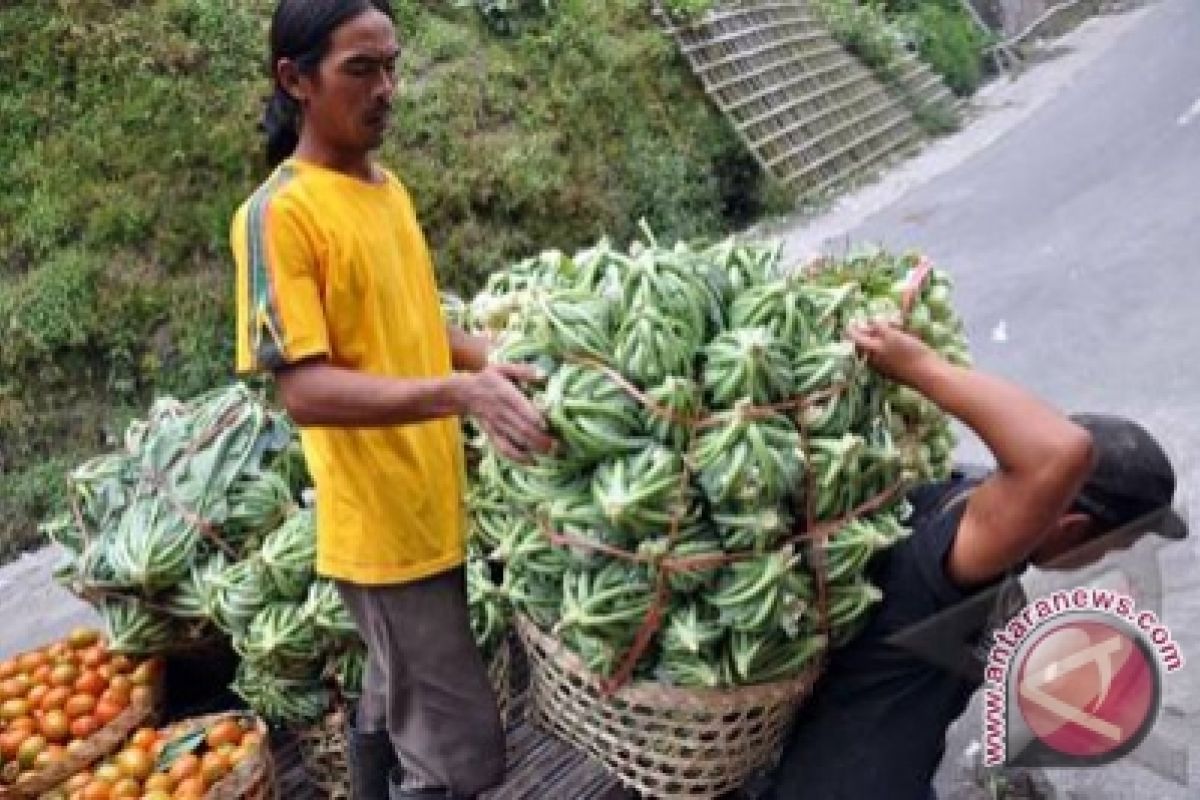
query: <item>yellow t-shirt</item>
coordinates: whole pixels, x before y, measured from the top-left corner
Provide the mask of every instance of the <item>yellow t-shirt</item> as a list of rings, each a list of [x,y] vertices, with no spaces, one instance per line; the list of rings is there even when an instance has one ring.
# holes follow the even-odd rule
[[[381,183],[368,182],[294,159],[284,163],[238,211],[232,224],[231,241],[237,267],[237,368],[240,374],[273,369],[313,356],[327,356],[334,365],[370,374],[406,378],[444,377],[453,371],[450,350],[429,254],[406,190],[390,172]],[[318,528],[317,571],[322,575],[362,584],[400,583],[419,579],[462,564],[465,549],[462,498],[463,453],[457,417],[426,423],[377,428],[309,427],[300,432],[316,491]]]

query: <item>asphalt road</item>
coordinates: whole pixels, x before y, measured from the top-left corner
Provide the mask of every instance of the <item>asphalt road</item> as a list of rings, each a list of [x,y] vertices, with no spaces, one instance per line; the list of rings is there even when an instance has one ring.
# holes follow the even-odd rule
[[[892,249],[919,248],[956,276],[956,304],[964,316],[978,366],[1018,381],[1064,409],[1117,412],[1140,420],[1169,446],[1184,492],[1192,497],[1190,517],[1195,529],[1200,501],[1200,41],[1200,4],[1192,0],[1163,0],[1120,24],[1126,27],[1097,56],[1020,123],[954,167],[916,186],[823,244],[836,251],[849,243],[874,242]],[[1140,759],[1094,769],[1046,772],[1059,797],[1097,799],[1139,797],[1156,800],[1200,797],[1200,569],[1200,546],[1195,538],[1155,550],[1142,548],[1110,563],[1118,568],[1137,560],[1154,562],[1164,585],[1163,613],[1191,666],[1166,678],[1164,710],[1157,728],[1168,746]],[[962,773],[981,728],[974,708],[956,725],[939,783],[945,797],[974,797]],[[812,245],[812,222],[790,231],[790,248],[797,253]],[[961,449],[969,458],[981,455],[979,444],[966,440]],[[1055,70],[1053,61],[1036,69]]]

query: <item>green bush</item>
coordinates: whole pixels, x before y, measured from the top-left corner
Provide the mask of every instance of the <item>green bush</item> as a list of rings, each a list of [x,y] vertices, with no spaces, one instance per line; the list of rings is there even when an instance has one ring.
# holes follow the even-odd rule
[[[0,464],[5,482],[67,451],[94,452],[119,440],[122,422],[160,391],[188,395],[232,377],[233,294],[227,230],[235,208],[267,176],[257,126],[268,84],[263,71],[267,22],[275,0],[73,0],[69,4],[8,0],[0,9],[0,242]],[[474,8],[421,0],[395,2],[404,52],[394,132],[380,156],[411,189],[443,285],[461,292],[472,292],[492,269],[551,245],[571,249],[607,233],[620,242],[636,235],[637,218],[644,215],[663,239],[738,229],[778,198],[640,0],[554,0],[551,13],[528,14],[516,36],[495,36]],[[31,530],[36,503],[8,501],[1,511],[10,529]]]
[[[33,465],[15,474],[0,474],[0,562],[6,561],[23,551],[41,545],[35,522],[66,509],[65,473],[70,467],[67,458],[55,458]]]
[[[901,17],[902,24],[915,44],[921,58],[943,77],[947,84],[957,95],[969,95],[977,89],[982,79],[983,55],[991,39],[980,30],[963,9],[956,5],[947,6],[939,2],[924,2]]]

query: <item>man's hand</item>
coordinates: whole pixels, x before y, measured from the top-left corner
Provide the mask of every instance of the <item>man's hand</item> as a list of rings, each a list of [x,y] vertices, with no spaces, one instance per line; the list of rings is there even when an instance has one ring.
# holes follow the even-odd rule
[[[503,456],[515,461],[528,462],[533,455],[551,452],[556,443],[549,434],[542,415],[514,384],[537,382],[540,378],[539,372],[530,366],[517,364],[489,364],[479,372],[468,375],[464,389],[462,405],[465,413],[475,418]]]
[[[848,334],[875,370],[890,379],[911,386],[924,369],[939,356],[927,345],[917,337],[902,330],[889,322],[871,321],[850,326]]]

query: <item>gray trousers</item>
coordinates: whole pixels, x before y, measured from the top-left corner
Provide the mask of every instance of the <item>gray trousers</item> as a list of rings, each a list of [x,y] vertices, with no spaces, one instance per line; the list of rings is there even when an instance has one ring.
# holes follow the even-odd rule
[[[443,788],[470,797],[502,783],[505,770],[505,740],[495,695],[470,629],[464,570],[459,568],[417,582],[387,586],[368,586],[338,581],[337,587],[367,647],[368,655],[356,727],[365,733],[387,730],[404,771],[404,788]]]

